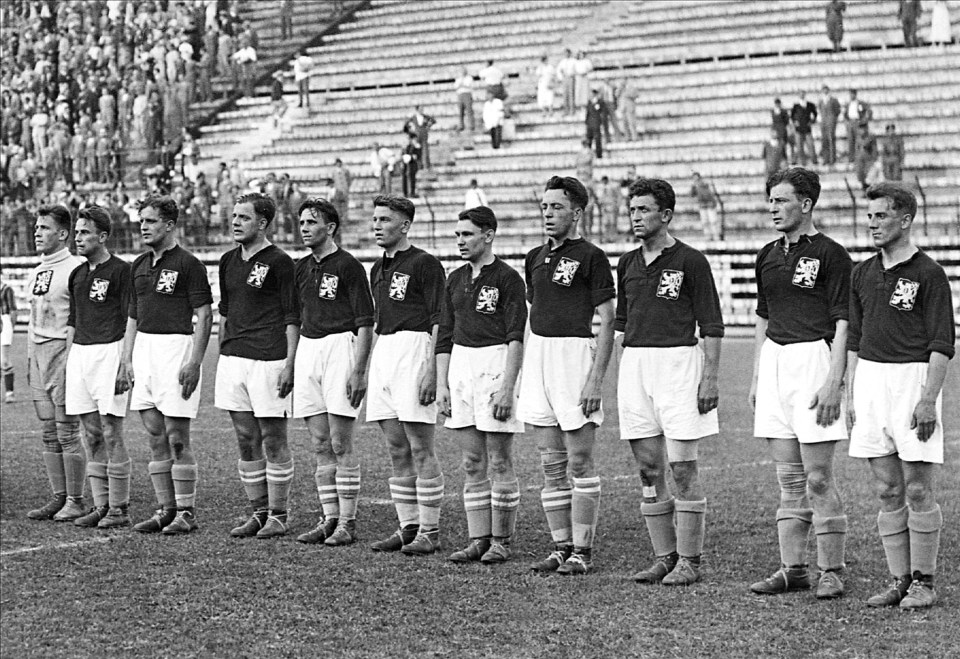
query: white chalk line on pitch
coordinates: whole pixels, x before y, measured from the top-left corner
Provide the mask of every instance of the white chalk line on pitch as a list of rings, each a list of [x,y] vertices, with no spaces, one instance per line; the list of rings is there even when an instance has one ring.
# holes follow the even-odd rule
[[[101,544],[111,542],[114,538],[106,537],[96,538],[69,542],[65,542],[14,549],[10,550],[0,551],[0,557],[4,557],[32,553],[40,551],[49,550],[71,549],[88,545]]]

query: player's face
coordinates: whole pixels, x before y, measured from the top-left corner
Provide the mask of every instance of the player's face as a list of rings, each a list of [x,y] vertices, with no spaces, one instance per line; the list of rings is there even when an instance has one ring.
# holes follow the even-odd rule
[[[377,245],[384,249],[389,250],[399,245],[409,229],[410,221],[404,214],[383,206],[375,206],[373,214],[372,228]]]
[[[50,255],[60,250],[68,238],[68,231],[58,228],[57,223],[53,217],[45,215],[37,216],[35,224],[34,238],[37,253],[43,255]]]
[[[305,246],[309,248],[321,247],[331,238],[335,224],[324,222],[323,214],[309,208],[305,208],[301,214],[299,220],[299,227],[302,240]]]
[[[139,211],[141,238],[144,244],[150,248],[160,246],[164,243],[167,235],[175,230],[175,225],[172,221],[161,220],[157,209],[153,207],[146,207]]]
[[[233,237],[236,242],[242,245],[248,245],[254,242],[257,238],[264,226],[263,220],[257,217],[252,203],[248,202],[246,203],[239,203],[234,205],[232,217],[232,225]]]
[[[800,199],[791,183],[784,182],[775,186],[770,190],[769,199],[769,208],[775,229],[783,233],[789,233],[798,229],[802,223],[804,213],[810,211],[810,199]]]
[[[483,231],[470,220],[459,220],[456,227],[455,232],[458,250],[462,259],[475,264],[487,253],[493,240],[493,230]]]
[[[544,230],[548,237],[559,242],[576,235],[576,224],[582,215],[582,209],[574,209],[564,190],[552,189],[544,192],[541,203],[541,212],[544,224]]]
[[[906,216],[902,213],[891,208],[891,202],[886,198],[877,198],[869,201],[867,213],[868,224],[874,244],[878,248],[884,248],[894,244],[902,239],[906,227],[910,224],[904,220]]]
[[[630,216],[634,235],[639,239],[645,241],[655,239],[665,230],[668,211],[662,211],[652,195],[632,196],[629,203]]]
[[[90,258],[99,254],[103,248],[107,239],[107,234],[104,232],[99,232],[92,220],[82,218],[77,220],[75,227],[75,241],[78,255],[84,257]]]

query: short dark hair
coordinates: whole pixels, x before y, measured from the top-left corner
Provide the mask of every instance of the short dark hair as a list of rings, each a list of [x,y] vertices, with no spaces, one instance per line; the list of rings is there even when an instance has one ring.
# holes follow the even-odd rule
[[[872,200],[884,198],[888,199],[891,204],[890,208],[896,211],[916,217],[917,210],[918,206],[916,197],[913,192],[900,182],[887,181],[872,185],[866,192],[867,200]]]
[[[250,203],[253,207],[255,214],[256,215],[265,219],[268,227],[273,220],[276,214],[276,205],[273,199],[267,195],[257,192],[251,192],[240,195],[236,200],[234,204],[239,204]]]
[[[769,195],[772,188],[782,183],[789,183],[794,189],[799,199],[809,198],[812,202],[812,206],[816,206],[821,189],[820,180],[817,172],[798,166],[793,166],[778,171],[770,175],[766,182],[766,194]]]
[[[70,211],[62,205],[44,205],[39,208],[37,212],[37,217],[46,216],[53,218],[58,228],[62,230],[70,231],[72,227],[72,217]]]
[[[489,207],[483,206],[478,206],[473,208],[464,210],[459,213],[458,219],[472,222],[476,226],[483,231],[491,230],[496,231],[498,227],[498,221],[493,211]]]
[[[111,222],[109,214],[105,209],[98,205],[90,205],[79,211],[78,215],[78,219],[90,220],[94,225],[98,233],[111,233]]]
[[[161,220],[177,223],[179,216],[179,210],[176,202],[172,197],[164,195],[149,195],[138,204],[138,212],[148,208],[154,208],[157,212]]]
[[[379,194],[374,199],[373,204],[374,208],[379,207],[385,207],[389,209],[406,215],[411,222],[414,220],[415,212],[415,206],[412,201],[403,196],[392,194]]]
[[[628,198],[648,195],[653,197],[657,204],[660,210],[667,210],[674,211],[676,200],[675,193],[671,185],[666,181],[661,179],[640,177],[631,183],[628,193]]]
[[[573,177],[552,176],[546,183],[545,190],[562,190],[570,201],[573,209],[584,209],[589,201],[589,195],[584,185],[577,179]]]
[[[326,199],[317,197],[307,199],[301,203],[297,211],[297,216],[298,220],[304,210],[310,210],[315,219],[321,219],[325,223],[331,223],[335,224],[338,231],[340,226],[340,216],[334,205]]]

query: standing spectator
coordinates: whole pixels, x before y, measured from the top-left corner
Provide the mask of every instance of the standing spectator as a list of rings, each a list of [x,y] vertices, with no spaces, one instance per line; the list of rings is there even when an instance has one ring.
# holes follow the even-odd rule
[[[776,133],[779,140],[786,148],[788,155],[792,161],[792,155],[790,147],[791,141],[790,131],[791,127],[790,118],[788,113],[782,106],[781,100],[778,98],[774,100],[774,106],[771,112],[771,127]]]
[[[800,92],[799,101],[791,108],[791,119],[795,133],[796,145],[796,158],[801,166],[805,166],[809,155],[814,165],[819,164],[812,135],[812,125],[817,122],[818,115],[816,106],[813,102],[806,101],[805,92]]]
[[[850,93],[850,99],[847,105],[845,115],[848,146],[848,161],[853,164],[859,152],[857,140],[862,129],[868,127],[873,113],[872,108],[865,102],[858,99],[857,90],[851,88]]]
[[[767,179],[782,168],[787,163],[786,150],[775,129],[771,129],[770,136],[768,140],[764,143],[761,156],[765,163],[765,173]]]
[[[379,194],[389,194],[392,187],[392,177],[395,158],[392,150],[387,147],[383,147],[378,143],[374,143],[370,161],[371,169],[374,176],[378,177],[379,181]]]
[[[254,66],[257,61],[257,55],[256,50],[253,45],[249,45],[240,49],[231,56],[240,68],[240,76],[244,95],[247,97],[252,97],[254,92]]]
[[[617,120],[617,93],[613,86],[605,80],[602,80],[597,83],[599,87],[601,97],[607,105],[608,112],[603,122],[604,139],[609,143],[613,141],[612,137],[615,136],[618,140],[623,136]]]
[[[585,139],[581,141],[581,149],[576,158],[576,178],[583,182],[585,186],[589,187],[593,180],[595,156],[589,140]]]
[[[199,232],[198,238],[198,244],[204,245],[208,244],[208,238],[210,223],[210,211],[212,204],[212,200],[213,192],[203,172],[197,172],[192,203],[195,222]]]
[[[432,116],[424,114],[420,105],[414,107],[414,114],[407,121],[404,127],[404,132],[411,137],[415,137],[422,152],[422,163],[424,168],[431,169],[431,164],[429,146],[429,130],[436,122]]]
[[[475,124],[473,106],[473,93],[474,81],[468,70],[464,67],[459,78],[455,80],[455,91],[457,96],[457,100],[459,116],[459,123],[458,132],[462,132],[469,124],[469,130],[472,134],[475,128]]]
[[[408,143],[403,150],[402,155],[402,187],[404,196],[410,198],[418,197],[416,190],[416,180],[421,158],[423,151],[420,143],[415,135],[409,135]]]
[[[559,62],[556,69],[557,76],[561,83],[563,92],[563,110],[566,115],[574,115],[576,110],[575,97],[575,79],[576,61],[572,56],[571,49],[565,49],[564,56]]]
[[[545,115],[552,115],[554,103],[555,98],[553,86],[557,75],[557,71],[553,65],[549,63],[548,57],[544,55],[536,69],[537,81],[537,104],[541,113]]]
[[[916,47],[920,45],[917,31],[918,23],[922,10],[920,0],[900,0],[898,14],[902,27],[905,47]]]
[[[602,128],[607,116],[609,112],[607,105],[600,96],[598,89],[594,89],[591,98],[587,104],[585,120],[586,126],[586,141],[590,144],[595,146],[597,159],[603,159],[603,145]]]
[[[902,169],[905,156],[905,149],[902,135],[897,133],[895,124],[890,123],[886,127],[885,135],[880,144],[880,151],[882,163],[883,179],[886,181],[902,181]]]
[[[352,175],[349,169],[345,167],[341,159],[337,158],[335,161],[331,176],[333,185],[333,189],[330,200],[337,212],[339,220],[339,225],[338,234],[342,232],[344,228],[349,226],[349,193],[352,180]],[[293,206],[291,203],[291,208],[299,208],[299,206]]]
[[[876,137],[870,133],[868,124],[860,127],[860,132],[857,145],[858,151],[855,164],[855,169],[858,180],[865,191],[868,188],[870,183],[868,177],[878,157],[878,146]]]
[[[945,0],[935,0],[932,12],[930,34],[930,41],[933,46],[942,46],[952,42],[952,30],[950,21],[949,8]]]
[[[600,214],[597,236],[598,239],[611,239],[617,235],[617,226],[621,195],[619,184],[610,180],[608,176],[602,176],[597,198]]]
[[[841,48],[841,44],[843,37],[843,14],[847,7],[846,3],[841,0],[830,0],[826,7],[826,27],[827,35],[833,45],[834,52],[839,52]]]
[[[593,66],[591,60],[587,57],[583,51],[579,51],[576,56],[574,69],[575,81],[574,99],[576,107],[583,107],[590,100],[589,97],[591,92],[589,84],[589,75],[593,70]]]
[[[281,39],[285,41],[293,37],[293,0],[281,0],[279,11],[281,27]]]
[[[839,101],[825,84],[822,88],[818,111],[821,128],[821,157],[824,164],[830,166],[835,165],[837,160],[836,137],[836,130],[841,111],[841,107]]]
[[[494,60],[488,60],[487,66],[479,72],[479,76],[487,91],[493,93],[494,97],[502,101],[507,98],[507,93],[503,84],[504,74],[499,68],[494,65]]]
[[[722,236],[722,230],[717,212],[718,196],[712,183],[702,178],[698,172],[693,172],[693,183],[690,194],[697,200],[702,232],[707,240],[718,241]]]
[[[496,97],[495,93],[488,89],[487,94],[487,98],[483,108],[483,121],[485,130],[491,135],[491,145],[493,149],[499,149],[501,144],[503,127],[504,113],[504,108],[503,101]]]
[[[636,103],[637,89],[632,79],[624,77],[620,83],[618,93],[618,101],[620,113],[623,121],[623,133],[627,140],[632,141],[636,141],[638,137],[636,121]]]
[[[478,185],[478,181],[475,179],[471,179],[470,186],[465,193],[464,210],[469,210],[481,206],[488,206],[486,195]]]
[[[11,403],[15,401],[14,380],[14,366],[10,357],[11,353],[17,314],[16,298],[12,288],[7,282],[0,280],[0,323],[2,327],[0,331],[0,371],[3,379],[4,403]],[[4,216],[7,216],[8,209],[4,199]]]
[[[272,116],[273,120],[274,128],[279,128],[281,119],[285,113],[286,105],[283,99],[284,85],[283,81],[284,75],[283,71],[277,70],[272,74],[271,93],[271,100],[273,112]]]
[[[313,59],[305,52],[299,55],[294,62],[294,78],[297,83],[298,89],[298,107],[310,107],[310,72],[314,65]]]
[[[209,102],[212,98],[211,68],[211,64],[213,57],[210,52],[205,50],[201,55],[197,72],[197,97],[201,103]]]

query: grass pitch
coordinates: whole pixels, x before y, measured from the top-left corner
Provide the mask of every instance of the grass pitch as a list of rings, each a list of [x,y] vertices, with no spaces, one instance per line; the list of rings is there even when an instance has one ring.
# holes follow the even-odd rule
[[[885,564],[875,525],[877,507],[866,463],[846,457],[846,442],[839,446],[835,472],[849,517],[847,595],[838,601],[817,602],[811,592],[769,597],[754,596],[746,586],[776,569],[778,561],[774,515],[777,504],[776,477],[763,443],[752,437],[752,417],[746,398],[751,371],[752,341],[732,338],[724,342],[721,376],[721,438],[702,446],[702,477],[709,504],[703,581],[688,588],[644,587],[628,579],[651,559],[651,550],[639,512],[639,480],[629,449],[617,439],[614,363],[607,376],[606,421],[599,434],[597,461],[604,483],[595,572],[585,578],[541,577],[529,572],[529,563],[550,551],[549,535],[539,503],[539,462],[534,445],[518,436],[515,458],[523,492],[513,559],[502,566],[454,565],[442,559],[466,541],[457,446],[449,431],[439,429],[439,452],[446,480],[441,555],[426,558],[373,554],[367,544],[392,532],[396,523],[388,492],[389,461],[377,427],[358,425],[357,445],[363,468],[358,544],[341,549],[299,545],[292,536],[270,541],[231,539],[227,531],[248,514],[236,471],[237,449],[227,414],[212,407],[214,349],[208,353],[201,411],[193,432],[200,468],[198,511],[201,530],[186,537],[141,536],[127,530],[109,533],[26,519],[24,514],[50,494],[40,460],[40,438],[31,403],[23,402],[2,406],[0,517],[0,653],[4,657],[404,657],[932,657],[960,657],[960,481],[960,370],[952,363],[943,395],[948,455],[937,485],[944,516],[936,608],[920,613],[868,609],[862,601],[887,582]],[[292,505],[292,534],[311,528],[319,512],[312,480],[313,460],[304,426],[291,423],[291,443],[297,466]],[[146,469],[149,454],[138,415],[130,415],[125,428],[134,468],[131,510],[136,521],[149,516],[155,504]],[[23,349],[15,354],[20,400],[26,399]],[[17,335],[15,348],[23,348],[24,335]]]

